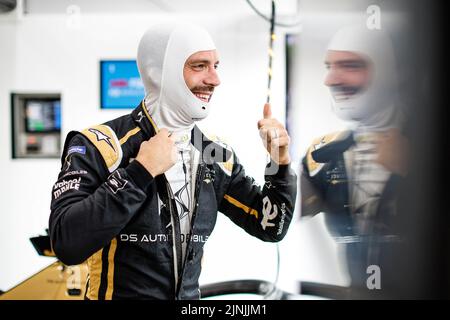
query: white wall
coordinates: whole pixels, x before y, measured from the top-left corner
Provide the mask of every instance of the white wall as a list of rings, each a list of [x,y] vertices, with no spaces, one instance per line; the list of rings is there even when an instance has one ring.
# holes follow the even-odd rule
[[[186,19],[203,25],[209,29],[218,47],[221,59],[220,73],[222,84],[216,92],[210,117],[200,125],[206,130],[222,136],[230,142],[247,168],[247,172],[261,182],[266,157],[255,124],[261,117],[265,94],[267,62],[268,25],[249,11],[221,16],[220,20],[209,15],[141,14],[130,13],[124,14],[82,14],[79,28],[68,27],[67,16],[63,13],[25,15],[19,20],[0,18],[0,145],[1,175],[3,182],[0,186],[1,201],[0,214],[0,289],[6,290],[50,263],[53,259],[38,257],[28,238],[43,233],[48,224],[50,192],[60,167],[59,160],[11,160],[10,92],[60,92],[62,96],[62,123],[63,137],[69,130],[80,129],[121,115],[129,111],[108,111],[99,109],[99,90],[98,60],[106,58],[134,58],[140,37],[149,25],[164,19]],[[206,248],[203,283],[221,280],[225,278],[258,277],[272,279],[274,268],[274,247],[252,239],[230,223],[227,218],[220,218],[217,227]],[[284,120],[284,42],[281,34],[276,44],[275,74],[273,80],[273,112],[278,117]],[[262,263],[270,257],[267,270],[255,269],[255,262]],[[228,252],[237,248],[238,252]]]

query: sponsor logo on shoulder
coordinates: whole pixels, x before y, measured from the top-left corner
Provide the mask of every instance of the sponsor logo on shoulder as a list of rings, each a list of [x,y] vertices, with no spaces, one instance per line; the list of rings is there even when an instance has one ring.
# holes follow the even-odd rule
[[[111,137],[105,134],[97,129],[93,128],[89,128],[88,131],[96,135],[96,138],[98,142],[103,141],[109,145],[114,151],[116,151],[111,141]]]
[[[68,149],[68,153],[67,153],[68,155],[74,153],[86,154],[86,147],[84,146],[73,146]]]

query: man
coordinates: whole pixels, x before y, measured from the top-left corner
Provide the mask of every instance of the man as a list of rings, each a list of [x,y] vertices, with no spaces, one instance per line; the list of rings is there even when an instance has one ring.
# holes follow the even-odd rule
[[[395,199],[398,183],[406,173],[407,145],[406,139],[401,133],[403,122],[403,113],[399,106],[394,54],[389,38],[379,30],[369,30],[357,27],[346,27],[337,32],[328,46],[325,58],[325,64],[328,71],[324,83],[331,91],[333,112],[340,118],[351,122],[351,130],[328,134],[313,141],[302,162],[301,189],[302,216],[311,216],[324,211],[327,225],[332,235],[337,242],[345,245],[348,267],[353,287],[365,288],[368,275],[367,270],[370,265],[383,265],[383,254],[387,252],[383,244],[390,244],[399,240],[394,221],[396,217]]]
[[[200,274],[203,246],[215,225],[217,211],[222,212],[248,233],[265,241],[278,242],[285,236],[292,217],[296,194],[296,176],[290,168],[289,137],[282,124],[271,117],[269,104],[265,106],[263,119],[258,122],[261,136],[267,138],[267,146],[272,158],[271,168],[278,166],[276,174],[264,176],[266,182],[262,190],[245,172],[233,150],[220,140],[206,138],[194,122],[206,118],[210,109],[209,102],[215,89],[220,83],[216,69],[219,63],[217,51],[211,38],[205,30],[189,24],[163,24],[154,26],[145,33],[139,44],[137,62],[146,93],[145,99],[132,113],[105,123],[68,134],[62,158],[63,166],[53,190],[50,221],[50,233],[52,246],[59,259],[66,264],[78,264],[86,260],[89,268],[89,281],[86,294],[87,299],[196,299],[200,297],[198,279]]]

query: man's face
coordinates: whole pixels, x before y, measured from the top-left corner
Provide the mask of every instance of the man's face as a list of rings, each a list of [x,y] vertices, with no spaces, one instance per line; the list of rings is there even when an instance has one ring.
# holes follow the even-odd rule
[[[324,84],[330,88],[330,91],[333,97],[336,102],[341,102],[351,98],[356,94],[366,89],[370,82],[371,70],[369,61],[365,59],[361,56],[353,52],[347,51],[340,51],[328,50],[325,59],[325,65],[328,71]]]
[[[197,98],[205,102],[209,102],[215,87],[219,85],[220,81],[216,70],[219,64],[217,50],[210,50],[208,51],[200,51],[193,54],[186,60],[183,71],[184,79],[188,87]]]

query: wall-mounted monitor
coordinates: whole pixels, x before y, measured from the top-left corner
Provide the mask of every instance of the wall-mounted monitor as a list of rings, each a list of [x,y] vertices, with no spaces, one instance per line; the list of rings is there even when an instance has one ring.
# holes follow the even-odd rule
[[[61,104],[59,99],[25,99],[25,131],[29,133],[50,132],[59,132],[61,128]]]
[[[61,151],[61,125],[62,121],[61,102],[61,93],[41,93],[24,92],[20,93],[11,93],[11,115],[12,159],[25,158],[59,158]]]
[[[136,107],[145,96],[144,86],[143,86],[135,60],[102,60],[100,63],[100,102],[101,108],[110,109],[131,109]]]

